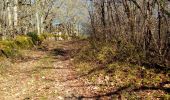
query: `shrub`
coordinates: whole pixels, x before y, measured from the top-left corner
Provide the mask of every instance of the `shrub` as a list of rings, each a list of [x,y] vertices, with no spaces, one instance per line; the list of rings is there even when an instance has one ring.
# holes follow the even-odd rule
[[[76,59],[79,61],[92,61],[96,60],[96,55],[97,51],[90,46],[85,46],[85,48],[84,46],[76,56]]]
[[[42,41],[46,39],[51,37],[55,37],[55,35],[50,33],[41,33],[43,34],[39,35],[40,40]]]
[[[4,48],[3,50],[5,54],[5,56],[9,57],[13,57],[18,55],[18,53],[19,53],[17,49],[9,48]]]
[[[10,40],[6,40],[0,41],[0,56],[13,57],[20,55],[19,54],[19,49],[23,49],[22,48],[26,49],[30,48],[34,45],[31,38],[26,36],[17,36],[16,38],[12,40],[12,39]]]
[[[44,40],[48,38],[49,36],[49,34],[47,33],[43,33],[39,36],[40,40]]]
[[[112,61],[114,57],[116,52],[115,51],[111,46],[103,46],[97,55],[97,58],[100,62],[105,63]]]
[[[11,48],[15,48],[16,50],[17,46],[14,41],[10,40],[2,40],[4,41],[0,41],[1,48],[7,48],[5,47]]]
[[[69,36],[68,35],[63,33],[63,34],[60,35],[62,36],[58,36],[65,40],[67,40]]]
[[[14,41],[15,41],[15,44],[20,48],[29,48],[33,46],[33,42],[31,38],[26,36],[17,36]]]
[[[32,41],[35,45],[40,44],[42,42],[37,34],[38,33],[33,32],[29,32],[28,34],[27,32],[27,36],[31,37]]]
[[[139,63],[140,60],[141,62],[143,58],[143,54],[139,48],[138,48],[134,45],[130,43],[126,42],[121,42],[119,46],[116,51],[116,56],[117,60],[129,62],[134,63]]]
[[[1,56],[5,56],[4,55],[7,57],[12,56],[16,56],[18,53],[17,47],[18,48],[14,41],[8,40],[3,40],[5,41],[0,41],[0,50],[2,51]]]

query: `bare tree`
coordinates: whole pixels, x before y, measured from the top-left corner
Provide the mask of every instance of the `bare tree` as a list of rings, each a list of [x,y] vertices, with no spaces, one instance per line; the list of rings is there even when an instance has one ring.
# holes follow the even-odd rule
[[[170,2],[167,0],[90,0],[92,5],[93,5],[94,9],[90,9],[90,13],[91,25],[93,28],[93,34],[91,35],[92,39],[94,42],[92,43],[101,42],[107,42],[105,43],[112,41],[117,41],[117,48],[119,48],[120,44],[124,43],[125,44],[130,44],[134,46],[135,47],[131,52],[130,54],[136,53],[140,53],[138,52],[139,50],[143,57],[142,56],[139,60],[144,59],[146,62],[155,63],[159,65],[164,65],[168,66],[169,62],[168,64],[169,58],[167,57],[169,50],[168,42],[169,40],[169,33],[170,29],[169,24],[170,13],[169,10]]]

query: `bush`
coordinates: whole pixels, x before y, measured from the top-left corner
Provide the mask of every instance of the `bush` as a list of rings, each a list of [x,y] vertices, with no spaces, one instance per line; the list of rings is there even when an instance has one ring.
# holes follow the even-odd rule
[[[18,53],[18,49],[16,48],[18,48],[14,41],[8,40],[3,40],[5,41],[0,41],[0,49],[2,53],[0,55],[3,56],[5,55],[7,57],[12,56],[16,56]]]
[[[43,33],[39,36],[40,40],[44,40],[48,38],[49,36],[49,34],[47,33]]]
[[[115,55],[116,52],[115,51],[111,46],[104,46],[104,48],[103,46],[99,52],[98,51],[97,58],[100,62],[105,63],[112,61],[113,61],[113,59]]]
[[[19,53],[17,49],[9,48],[4,48],[3,51],[4,51],[4,55],[7,57],[13,57],[18,55]]]
[[[37,34],[38,33],[33,32],[29,32],[28,34],[27,32],[27,36],[31,37],[32,41],[35,45],[40,44],[42,43],[40,42],[42,42]]]
[[[63,33],[63,34],[60,35],[62,36],[58,36],[65,40],[68,40],[69,35],[68,37],[68,35]]]
[[[34,45],[32,39],[30,37],[24,36],[17,36],[14,41],[15,41],[15,44],[20,48],[29,48],[33,46]]]
[[[55,35],[50,33],[42,33],[39,37],[42,42],[44,40],[51,37],[55,37]]]
[[[134,63],[139,63],[139,61],[142,61],[143,57],[143,53],[141,51],[143,50],[141,50],[134,45],[130,43],[126,42],[121,42],[119,46],[116,51],[116,58],[117,60],[122,61]]]
[[[3,48],[7,48],[5,47],[11,48],[15,48],[16,50],[17,46],[14,41],[10,40],[2,40],[4,41],[0,41],[0,45],[2,45],[0,47]]]
[[[17,36],[16,38],[12,40],[12,39],[10,40],[6,40],[0,41],[0,56],[13,57],[20,55],[19,54],[19,49],[23,49],[22,48],[26,49],[30,48],[34,45],[31,38],[26,36]]]
[[[77,54],[76,58],[79,60],[89,61],[93,61],[97,62],[95,61],[102,63],[108,63],[114,60],[114,59],[116,55],[116,51],[115,50],[112,46],[113,45],[104,45],[103,47],[102,43],[100,46],[99,44],[97,49],[92,45],[91,44],[81,49],[79,53]]]
[[[86,47],[81,49],[78,55],[78,59],[91,61],[95,61],[105,64],[110,63],[114,61],[126,62],[136,64],[141,64],[145,59],[144,60],[144,55],[140,47],[138,47],[130,43],[125,41],[126,40],[122,40],[120,43],[116,43],[116,41],[114,41],[110,43],[101,43],[103,42],[92,43],[88,44],[91,46],[86,46]],[[117,46],[114,45],[118,44],[117,45]]]

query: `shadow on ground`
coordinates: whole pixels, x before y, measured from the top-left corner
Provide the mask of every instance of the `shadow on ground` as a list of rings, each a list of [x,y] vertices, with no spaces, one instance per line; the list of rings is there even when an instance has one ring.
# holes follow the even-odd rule
[[[119,100],[122,100],[122,96],[121,98],[122,93],[127,92],[129,93],[142,91],[151,90],[159,90],[163,91],[167,93],[170,93],[170,88],[168,88],[161,86],[154,87],[144,86],[136,87],[130,84],[129,85],[121,87],[115,90],[112,90],[104,94],[101,94],[93,96],[76,96],[78,97],[74,96],[70,97],[65,97],[65,99],[70,99],[68,100],[74,99],[78,100],[91,99],[100,100],[101,98],[108,97],[112,100],[113,98],[114,100],[116,96]],[[96,87],[96,84],[92,84],[95,85]],[[162,98],[161,96],[160,98]]]

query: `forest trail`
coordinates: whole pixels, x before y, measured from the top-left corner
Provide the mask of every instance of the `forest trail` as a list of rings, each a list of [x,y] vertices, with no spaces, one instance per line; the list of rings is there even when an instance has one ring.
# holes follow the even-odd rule
[[[93,95],[92,90],[94,87],[87,84],[82,80],[84,79],[77,78],[77,75],[73,65],[72,64],[73,58],[71,58],[71,53],[75,51],[73,50],[77,47],[72,45],[76,45],[76,42],[73,42],[69,41],[65,42],[59,41],[60,42],[55,42],[47,44],[46,45],[46,50],[25,50],[25,58],[16,62],[12,63],[12,61],[6,61],[6,66],[10,66],[0,75],[0,100],[81,100],[81,97]],[[89,99],[92,100],[94,99]]]

